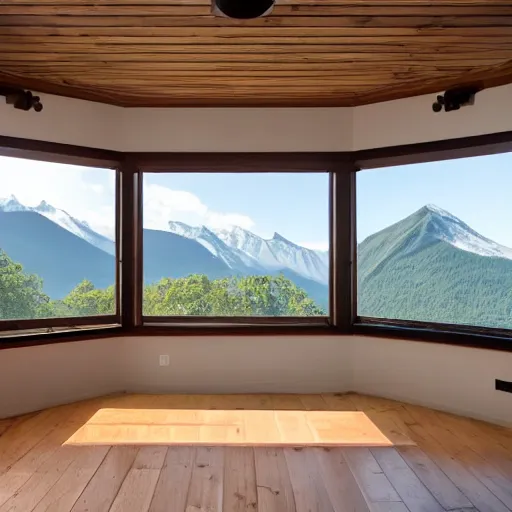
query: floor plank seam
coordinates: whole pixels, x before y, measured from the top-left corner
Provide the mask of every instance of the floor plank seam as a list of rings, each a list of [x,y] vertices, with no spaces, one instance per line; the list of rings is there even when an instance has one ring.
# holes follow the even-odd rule
[[[72,511],[80,500],[87,488],[89,484],[94,478],[107,457],[112,448],[111,445],[91,476],[80,493],[77,498],[72,505],[70,509]]]
[[[196,462],[197,450],[194,446],[193,451],[193,456],[191,462],[191,472],[190,477],[188,480],[187,491],[185,495],[185,506],[187,506],[189,499],[192,481],[192,475]]]

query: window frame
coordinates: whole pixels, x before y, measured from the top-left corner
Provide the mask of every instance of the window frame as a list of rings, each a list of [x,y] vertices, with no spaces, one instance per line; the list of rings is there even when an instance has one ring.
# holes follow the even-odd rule
[[[464,325],[377,319],[357,316],[356,173],[365,169],[512,152],[512,131],[484,135],[349,152],[320,153],[306,152],[242,153],[182,153],[120,152],[20,138],[0,136],[0,155],[62,163],[111,168],[117,170],[116,203],[116,281],[117,307],[116,316],[101,317],[101,324],[90,326],[92,317],[19,321],[0,321],[0,327],[9,323],[13,334],[0,337],[0,349],[70,341],[121,336],[148,336],[291,335],[354,335],[439,343],[512,352],[512,330],[468,326]],[[251,317],[246,324],[240,317],[215,318],[201,317],[199,322],[193,317],[158,317],[159,322],[142,321],[142,172],[242,172],[247,172],[327,172],[331,173],[330,202],[330,271],[329,288],[330,308],[327,322],[315,322],[316,318],[288,319]],[[16,333],[34,324],[51,332]]]
[[[165,328],[170,335],[188,329],[198,332],[203,331],[249,331],[255,327],[271,332],[296,333],[296,327],[307,326],[307,332],[338,332],[343,328],[345,332],[349,331],[351,319],[344,318],[345,325],[341,325],[342,317],[337,306],[346,288],[339,278],[343,273],[334,271],[337,251],[334,246],[339,238],[348,235],[345,222],[334,222],[340,217],[339,209],[349,204],[339,198],[341,190],[350,192],[350,188],[346,186],[342,189],[340,184],[346,185],[346,178],[352,176],[353,166],[348,153],[240,153],[220,152],[218,153],[130,153],[126,155],[125,167],[130,173],[138,174],[139,200],[135,210],[137,241],[132,247],[136,248],[137,257],[133,255],[137,267],[134,273],[136,280],[133,299],[133,305],[142,305],[143,279],[143,226],[142,217],[143,198],[142,183],[144,173],[235,173],[239,174],[262,173],[268,174],[277,173],[316,173],[329,175],[328,201],[330,242],[329,247],[329,310],[325,316],[313,317],[279,317],[257,316],[246,317],[182,316],[144,316],[140,306],[132,308],[137,311],[133,327],[159,329]],[[350,215],[350,210],[345,207],[345,214]],[[345,279],[351,279],[347,273]],[[350,297],[347,303],[351,303]]]
[[[512,329],[494,328],[437,322],[430,322],[360,316],[355,313],[352,326],[352,334],[359,335],[438,343],[512,352]],[[458,159],[512,152],[512,131],[422,143],[358,151],[353,154],[356,173],[371,169]],[[354,311],[357,311],[357,269],[353,273],[354,285]],[[354,198],[354,209],[357,204]]]
[[[121,324],[119,282],[119,223],[120,215],[118,198],[120,193],[120,176],[118,156],[116,152],[98,149],[17,138],[4,136],[0,136],[0,156],[81,166],[110,169],[116,173],[115,210],[116,252],[115,261],[116,310],[113,315],[103,315],[76,317],[64,317],[33,319],[10,319],[0,320],[0,346],[12,339],[19,341],[24,339],[31,340],[41,337],[56,335],[61,336],[65,333],[94,331],[103,328],[109,330]],[[15,334],[20,331],[28,331],[23,334]]]

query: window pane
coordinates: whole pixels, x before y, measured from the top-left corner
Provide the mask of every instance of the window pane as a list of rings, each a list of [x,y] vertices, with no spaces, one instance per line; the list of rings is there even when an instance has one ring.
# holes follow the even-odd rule
[[[0,157],[0,319],[28,319],[115,314],[115,171],[51,163],[15,158]]]
[[[512,231],[510,225],[512,214],[510,195],[512,188],[512,153],[503,154],[358,172],[357,188],[358,268],[358,312],[361,316],[512,329]]]
[[[325,173],[286,174],[282,173],[221,174],[215,173],[146,173],[144,179],[144,315],[150,316],[325,316],[328,310],[329,252],[329,175]]]

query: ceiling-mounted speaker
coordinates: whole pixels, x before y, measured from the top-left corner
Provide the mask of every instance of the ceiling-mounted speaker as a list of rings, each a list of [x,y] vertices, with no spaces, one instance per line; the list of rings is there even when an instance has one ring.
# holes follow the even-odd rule
[[[240,19],[251,19],[261,17],[269,14],[274,6],[275,0],[212,0],[214,13],[231,18]]]

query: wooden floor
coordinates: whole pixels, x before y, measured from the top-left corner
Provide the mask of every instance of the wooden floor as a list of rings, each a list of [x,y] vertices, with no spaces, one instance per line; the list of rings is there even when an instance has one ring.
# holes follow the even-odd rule
[[[104,511],[235,512],[249,511],[272,512],[415,512],[470,511],[501,512],[512,511],[512,430],[390,400],[353,394],[333,395],[125,395],[101,398],[50,409],[17,418],[0,420],[0,512],[100,512]]]

